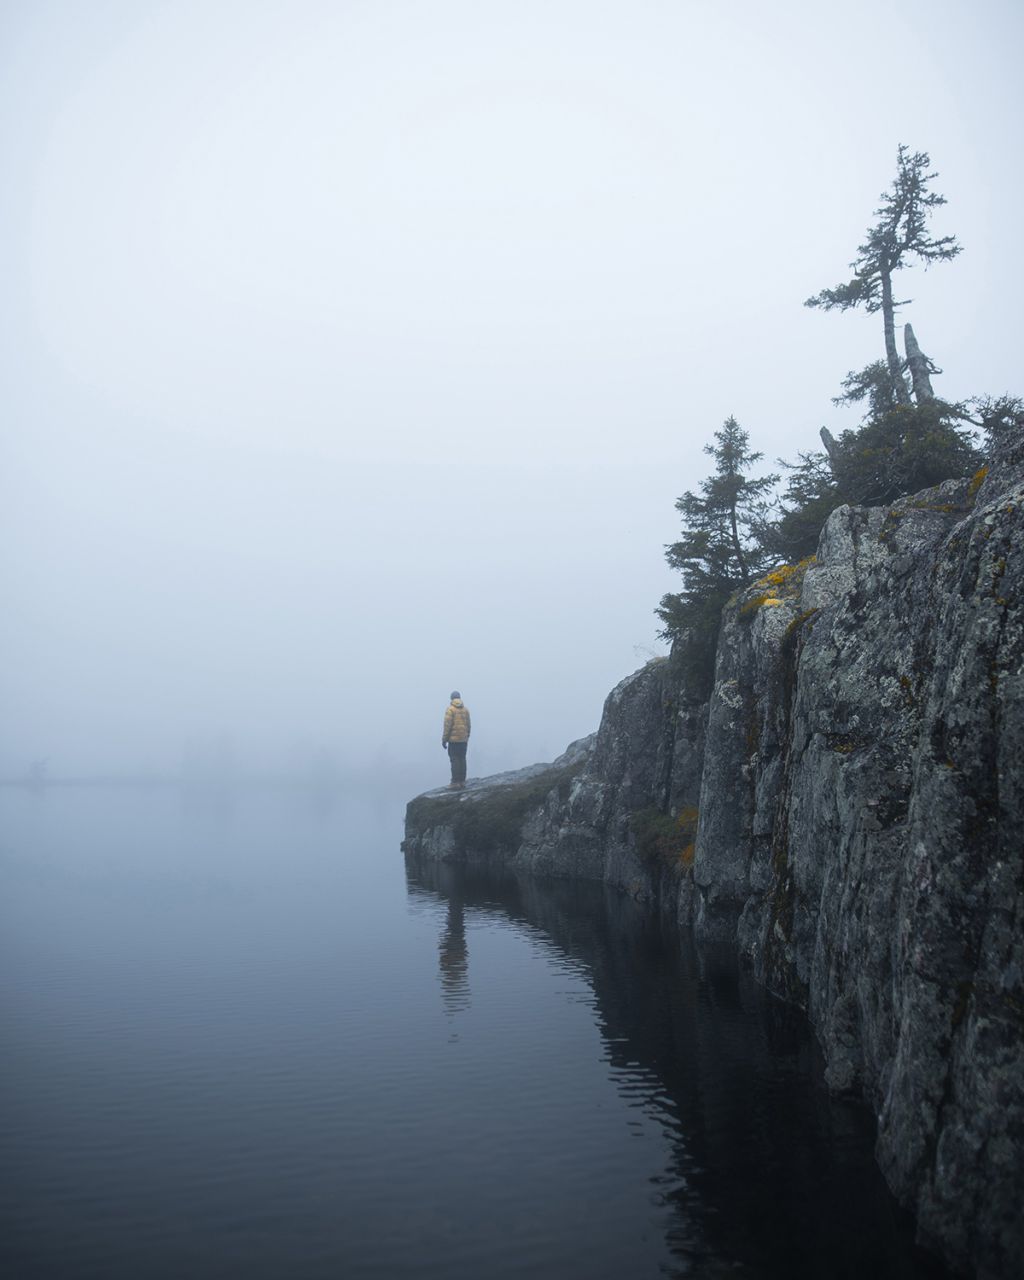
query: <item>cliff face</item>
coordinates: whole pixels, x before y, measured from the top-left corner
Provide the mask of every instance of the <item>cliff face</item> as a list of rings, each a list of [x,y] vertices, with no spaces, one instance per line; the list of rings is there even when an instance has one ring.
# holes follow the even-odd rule
[[[412,802],[407,820],[407,848],[442,858],[504,862],[527,870],[600,879],[669,905],[701,938],[733,940],[762,983],[806,1009],[823,1044],[831,1087],[863,1092],[879,1116],[878,1158],[892,1188],[917,1214],[921,1238],[962,1268],[985,1277],[1017,1275],[1024,1266],[1024,754],[1023,466],[1008,457],[980,482],[952,482],[882,509],[840,509],[828,520],[814,561],[773,573],[734,600],[723,619],[713,694],[706,708],[688,699],[669,663],[653,663],[620,684],[607,699],[600,730],[552,765]]]
[[[751,588],[725,623],[710,711],[697,840],[695,924],[699,933],[732,936],[766,985],[807,1007],[827,1056],[830,1084],[867,1093],[879,1115],[879,1161],[898,1196],[917,1210],[921,1235],[958,1263],[992,1275],[1013,1274],[1009,1259],[1024,1260],[1020,1207],[1024,1200],[1024,950],[1021,913],[1024,729],[1020,484],[974,496],[968,484],[948,484],[885,509],[836,511],[798,592],[772,605]]]
[[[637,816],[671,811],[696,813],[701,783],[706,707],[686,699],[666,660],[656,661],[621,682],[608,696],[598,733],[571,745],[555,762],[470,782],[465,791],[453,794],[442,788],[415,798],[407,808],[405,850],[413,855],[484,865],[498,865],[525,872],[599,880],[625,890],[638,899],[662,899],[674,908],[681,894],[683,914],[688,916],[692,876],[680,858],[651,856],[636,837]]]

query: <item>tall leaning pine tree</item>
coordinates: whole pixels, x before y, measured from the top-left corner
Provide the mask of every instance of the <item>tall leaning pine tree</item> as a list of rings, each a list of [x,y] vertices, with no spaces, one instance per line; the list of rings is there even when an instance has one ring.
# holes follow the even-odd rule
[[[753,580],[765,567],[766,554],[761,537],[769,493],[779,478],[775,474],[754,478],[748,473],[764,456],[750,449],[748,433],[730,416],[703,451],[715,459],[715,472],[699,484],[699,493],[686,492],[675,503],[685,522],[681,539],[666,548],[667,562],[682,573],[683,583],[681,592],[664,596],[657,612],[663,623],[662,635],[672,641],[684,665],[699,686],[708,687],[711,679],[722,607],[733,591]]]
[[[866,237],[851,265],[853,278],[806,300],[805,306],[844,311],[862,305],[870,315],[882,311],[887,376],[892,403],[909,406],[911,397],[903,372],[904,366],[896,346],[895,311],[909,301],[894,299],[893,276],[916,259],[926,264],[950,260],[962,252],[955,236],[931,237],[927,226],[931,211],[947,202],[943,196],[929,189],[929,183],[938,175],[928,171],[931,162],[927,152],[912,152],[903,144],[898,147],[896,176],[890,188],[882,194],[880,206],[875,211],[876,222],[868,229]],[[871,367],[862,375],[851,375],[852,380],[870,376]]]

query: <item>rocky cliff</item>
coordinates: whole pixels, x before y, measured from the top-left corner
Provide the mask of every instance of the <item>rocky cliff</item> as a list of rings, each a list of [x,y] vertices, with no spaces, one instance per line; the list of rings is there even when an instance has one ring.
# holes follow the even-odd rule
[[[704,939],[731,940],[763,984],[807,1010],[823,1047],[832,1088],[863,1093],[878,1115],[878,1159],[893,1190],[917,1215],[920,1237],[955,1265],[981,1277],[1016,1276],[1024,1271],[1024,681],[1022,574],[1024,461],[1018,451],[971,481],[952,482],[879,509],[842,508],[831,515],[812,560],[776,570],[732,600],[723,619],[712,696],[705,706],[692,700],[668,660],[649,664],[610,693],[599,730],[552,764],[476,783],[460,794],[429,793],[409,805],[405,846],[415,854],[601,880],[660,903]]]

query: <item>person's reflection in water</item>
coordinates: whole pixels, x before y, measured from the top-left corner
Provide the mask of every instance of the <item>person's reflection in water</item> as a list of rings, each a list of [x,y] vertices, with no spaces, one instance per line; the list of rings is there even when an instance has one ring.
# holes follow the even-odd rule
[[[459,1012],[468,1008],[471,1002],[468,978],[468,949],[465,935],[463,903],[460,896],[455,895],[448,897],[446,922],[440,937],[439,948],[439,968],[443,1005],[450,1020]],[[458,1040],[458,1035],[453,1029],[450,1040]]]

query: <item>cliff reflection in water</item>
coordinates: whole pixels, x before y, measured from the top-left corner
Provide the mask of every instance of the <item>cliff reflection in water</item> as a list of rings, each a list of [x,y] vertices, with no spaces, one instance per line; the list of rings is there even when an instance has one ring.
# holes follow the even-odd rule
[[[912,1221],[896,1206],[873,1160],[874,1122],[866,1107],[830,1098],[823,1083],[820,1056],[804,1016],[771,997],[742,971],[729,947],[692,947],[672,922],[598,884],[535,880],[406,857],[408,893],[443,900],[448,911],[439,942],[441,997],[450,1016],[470,1006],[467,932],[498,917],[541,932],[589,979],[606,1062],[617,1089],[671,1136],[672,1162],[651,1192],[674,1209],[668,1244],[682,1274],[728,1273],[750,1277],[908,1277],[938,1280],[949,1275],[940,1263],[914,1246]]]

